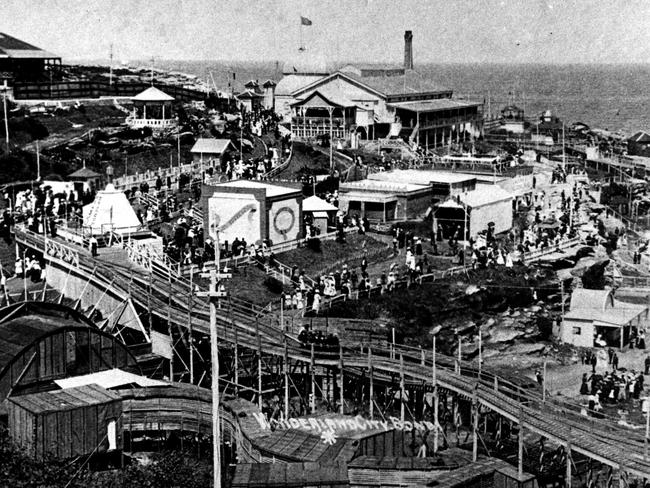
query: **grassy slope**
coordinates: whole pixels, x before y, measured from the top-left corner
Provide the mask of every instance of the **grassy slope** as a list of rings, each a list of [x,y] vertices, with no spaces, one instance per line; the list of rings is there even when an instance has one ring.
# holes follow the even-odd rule
[[[354,254],[361,252],[365,249],[370,253],[384,249],[387,245],[374,237],[366,235],[348,234],[345,243],[338,243],[333,240],[323,241],[321,248],[322,252],[318,253],[306,247],[301,248],[279,254],[276,258],[282,263],[291,266],[298,266],[299,269],[304,269],[307,275],[315,277],[318,271],[341,260],[349,258]]]

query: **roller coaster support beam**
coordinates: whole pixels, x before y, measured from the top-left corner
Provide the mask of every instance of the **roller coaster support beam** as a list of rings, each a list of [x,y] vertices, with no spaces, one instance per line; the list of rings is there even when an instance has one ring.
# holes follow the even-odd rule
[[[404,354],[400,353],[400,419],[402,423],[405,421],[405,404],[406,398],[404,374],[404,366],[403,355]]]
[[[571,466],[572,462],[571,453],[571,443],[567,441],[566,448],[566,462],[565,485],[566,488],[571,488],[572,484],[572,470]]]
[[[310,408],[312,415],[316,409],[315,401],[316,395],[315,368],[315,364],[314,343],[311,343],[310,358]]]
[[[260,332],[259,327],[259,322],[256,316],[255,323],[256,331],[258,347],[257,355],[258,371],[258,407],[261,412],[263,405],[263,390],[262,377],[263,373],[262,368],[262,348]]]
[[[477,396],[478,384],[477,382],[472,398],[472,439],[472,456],[473,462],[476,462],[478,458],[478,439],[479,417],[479,408]]]
[[[432,373],[433,395],[433,409],[434,425],[433,452],[437,453],[439,445],[439,435],[440,431],[439,416],[439,395],[437,381],[436,349],[436,336],[434,333],[432,341]]]
[[[522,480],[523,474],[523,449],[524,445],[523,424],[523,408],[520,407],[519,415],[518,448],[518,478]]]
[[[234,369],[235,387],[235,391],[237,395],[239,391],[239,354],[238,331],[238,327],[234,325],[234,342],[235,340],[234,349]]]
[[[343,366],[344,368],[343,359],[343,350],[341,346],[339,346],[339,376],[340,386],[339,390],[340,396],[340,412],[342,415],[345,413],[344,400],[344,381]]]
[[[369,411],[370,419],[374,421],[374,375],[372,361],[372,352],[370,347],[368,347],[368,363],[369,385]]]
[[[193,303],[193,265],[190,268],[190,282],[188,298],[188,319],[189,347],[189,351],[190,383],[194,385],[194,350],[193,327],[192,321]],[[235,355],[235,368],[237,364],[236,354]],[[237,378],[235,378],[235,383],[238,384]]]

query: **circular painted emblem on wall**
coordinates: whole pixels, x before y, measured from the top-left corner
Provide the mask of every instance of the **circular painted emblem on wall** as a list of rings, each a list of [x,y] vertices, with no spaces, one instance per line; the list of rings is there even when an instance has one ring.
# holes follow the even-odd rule
[[[278,210],[279,211],[275,214],[273,224],[276,231],[281,234],[284,235],[290,231],[293,227],[295,222],[295,214],[292,208],[287,207],[283,207]]]

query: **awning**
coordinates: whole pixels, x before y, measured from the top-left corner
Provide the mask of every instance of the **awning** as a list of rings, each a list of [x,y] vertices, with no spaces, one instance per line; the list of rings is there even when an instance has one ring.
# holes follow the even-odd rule
[[[379,203],[383,203],[396,202],[397,198],[395,195],[383,193],[368,192],[358,191],[351,192],[341,193],[341,197],[349,201],[368,202]]]
[[[478,107],[482,105],[482,103],[476,102],[471,102],[456,100],[449,98],[440,98],[442,99],[437,99],[421,101],[415,101],[397,102],[386,104],[395,108],[416,112],[434,112],[438,111],[460,109],[472,107]]]
[[[455,201],[456,200],[450,199],[438,205],[438,208],[449,208],[464,209],[463,205],[460,204]]]

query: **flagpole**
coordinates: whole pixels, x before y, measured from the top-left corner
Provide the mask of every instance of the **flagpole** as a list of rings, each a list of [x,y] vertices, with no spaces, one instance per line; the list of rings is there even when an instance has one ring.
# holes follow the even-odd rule
[[[303,26],[302,17],[301,15],[300,22],[300,42],[299,51],[304,51],[303,40]]]

